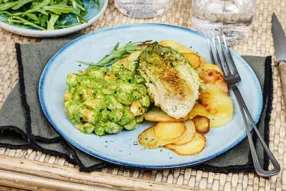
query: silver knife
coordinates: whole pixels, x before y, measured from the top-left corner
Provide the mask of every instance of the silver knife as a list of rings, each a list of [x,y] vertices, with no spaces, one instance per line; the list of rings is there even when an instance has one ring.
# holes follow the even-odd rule
[[[282,87],[282,91],[284,99],[284,103],[286,104],[286,37],[282,27],[278,19],[274,13],[273,12],[272,19],[272,30],[274,41],[274,45],[275,49],[276,59],[278,63],[278,68],[279,70]]]

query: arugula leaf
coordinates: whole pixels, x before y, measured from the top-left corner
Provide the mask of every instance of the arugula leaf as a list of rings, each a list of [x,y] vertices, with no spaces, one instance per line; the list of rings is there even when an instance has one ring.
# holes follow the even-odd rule
[[[20,8],[26,4],[32,2],[36,0],[22,0],[18,1],[18,2],[14,7],[13,5],[12,10],[16,10]]]
[[[25,25],[32,26],[30,27],[37,28],[43,30],[45,30],[45,28],[43,28],[29,21],[17,16],[15,16],[13,17],[8,19],[8,22],[21,23]]]
[[[51,18],[50,19],[47,23],[47,30],[54,30],[54,26],[59,17],[59,15],[53,14],[51,14]]]
[[[0,17],[1,21],[10,23],[14,23],[18,25],[22,25],[28,28],[35,28],[43,30],[53,30],[61,28],[66,28],[87,22],[84,17],[87,13],[87,8],[84,3],[84,0],[0,0]],[[93,2],[99,10],[100,5],[98,0],[89,0],[89,2]],[[69,19],[73,17],[75,19]]]
[[[59,15],[63,13],[73,13],[77,15],[79,15],[79,14],[73,7],[65,5],[57,4],[58,5],[53,5],[44,7],[45,10],[48,11],[52,12]]]
[[[0,4],[0,11],[4,11],[9,9],[16,5],[18,2],[8,2]]]

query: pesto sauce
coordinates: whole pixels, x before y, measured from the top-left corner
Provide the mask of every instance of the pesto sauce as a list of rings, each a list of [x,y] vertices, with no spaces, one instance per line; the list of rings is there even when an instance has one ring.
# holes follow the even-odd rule
[[[131,130],[135,129],[137,123],[142,122],[144,113],[147,111],[150,105],[150,101],[145,84],[145,80],[136,71],[137,66],[135,62],[127,63],[119,61],[117,63],[113,64],[111,69],[104,67],[91,66],[84,71],[81,71],[77,74],[69,74],[67,77],[66,82],[68,86],[64,96],[64,105],[68,117],[75,126],[83,133],[89,134],[93,132],[98,135],[112,134],[120,132],[122,129]]]

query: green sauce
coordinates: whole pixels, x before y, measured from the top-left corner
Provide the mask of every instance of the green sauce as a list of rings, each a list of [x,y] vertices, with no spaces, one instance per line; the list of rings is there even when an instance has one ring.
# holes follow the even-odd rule
[[[100,68],[95,66],[91,66],[84,71],[80,72],[77,74],[69,74],[67,77],[66,82],[68,86],[64,96],[64,104],[68,118],[75,124],[82,133],[89,134],[93,132],[100,136],[117,133],[123,129],[130,130],[135,130],[136,124],[142,122],[144,118],[143,116],[150,106],[150,101],[145,84],[145,80],[136,72],[136,63],[134,62],[128,63],[118,62],[113,64],[111,69],[104,67]]]

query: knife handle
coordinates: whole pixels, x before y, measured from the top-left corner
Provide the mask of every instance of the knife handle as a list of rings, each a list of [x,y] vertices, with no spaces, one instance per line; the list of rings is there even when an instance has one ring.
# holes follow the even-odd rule
[[[284,104],[286,104],[286,61],[282,61],[284,60],[278,62],[278,69],[280,74],[280,78],[282,87],[282,91],[284,100]]]

